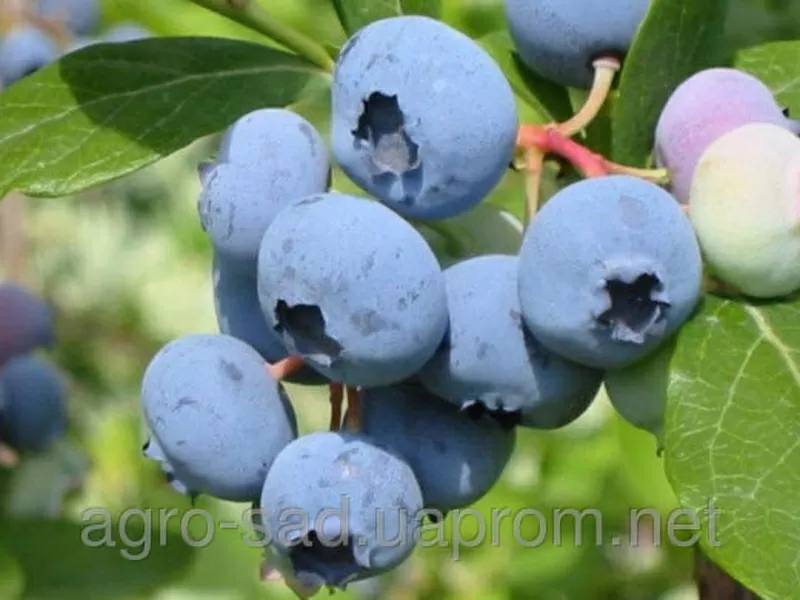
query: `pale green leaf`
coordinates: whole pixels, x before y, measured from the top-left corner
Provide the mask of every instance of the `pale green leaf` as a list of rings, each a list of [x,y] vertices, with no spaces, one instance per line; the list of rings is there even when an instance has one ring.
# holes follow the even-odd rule
[[[800,517],[796,511],[800,492],[800,307],[796,304],[746,304],[709,297],[697,317],[683,328],[671,365],[665,439],[668,476],[683,506],[697,513],[704,528],[698,540],[712,560],[766,600],[797,598],[800,587]],[[706,510],[720,511],[716,517]]]
[[[797,68],[800,63],[800,41],[790,41],[788,42],[776,42],[745,49],[739,52],[735,59],[735,67],[750,73],[762,80],[772,91],[780,102],[797,118],[800,114],[800,73]]]

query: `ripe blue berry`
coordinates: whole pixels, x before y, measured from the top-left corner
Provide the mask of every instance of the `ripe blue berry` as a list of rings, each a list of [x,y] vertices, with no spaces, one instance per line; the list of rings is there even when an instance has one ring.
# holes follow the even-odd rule
[[[158,352],[147,367],[142,384],[141,399],[151,438],[145,448],[146,455],[163,462],[165,471],[178,487],[192,494],[204,493],[231,501],[247,501],[258,497],[267,471],[277,455],[296,435],[294,416],[282,386],[269,376],[258,353],[243,342],[227,335],[194,334],[182,337],[169,343]]]
[[[100,19],[100,0],[35,0],[35,8],[38,14],[46,18],[62,20],[73,33],[80,35],[90,35],[96,27]]]
[[[590,88],[593,78],[592,61],[601,56],[622,56],[627,52],[649,7],[649,0],[614,0],[602,2],[585,2],[578,0],[504,0],[506,16],[512,38],[522,60],[533,70],[545,77],[563,85],[581,88]]]
[[[675,89],[661,113],[656,130],[656,153],[659,164],[669,169],[672,193],[683,203],[688,202],[692,180],[697,162],[708,146],[722,135],[742,125],[757,122],[770,123],[790,129],[798,129],[798,122],[788,119],[765,84],[750,74],[730,68],[713,68],[698,72]]]
[[[514,449],[516,437],[515,429],[507,430],[487,415],[473,417],[444,400],[431,394],[419,385],[407,383],[389,387],[364,389],[361,393],[362,405],[361,425],[363,433],[380,446],[402,458],[410,465],[421,488],[426,508],[444,512],[469,506],[486,494],[499,479]]]
[[[0,366],[14,356],[25,354],[36,348],[52,345],[55,337],[53,313],[49,306],[41,299],[25,288],[19,285],[11,283],[2,283],[0,287]]]
[[[67,395],[66,381],[58,368],[47,360],[32,354],[15,357],[8,361],[0,371],[0,387],[2,398],[0,409],[0,439],[19,451],[39,452],[45,450],[54,441],[64,435],[67,425],[66,401]]]
[[[262,517],[267,527],[272,548],[289,561],[294,575],[307,587],[326,586],[343,588],[347,583],[372,576],[396,567],[410,555],[418,539],[420,513],[423,507],[422,494],[411,468],[399,458],[373,444],[368,437],[344,433],[318,432],[298,438],[281,452],[272,465],[264,483],[261,498]]]
[[[224,133],[216,165],[205,168],[202,175],[203,189],[199,202],[199,210],[202,223],[217,252],[228,260],[237,263],[247,270],[255,267],[259,246],[265,231],[280,210],[294,200],[327,190],[329,184],[330,166],[328,154],[320,134],[302,117],[286,109],[262,109],[243,116]]]
[[[597,368],[621,368],[642,358],[654,350],[689,318],[701,296],[702,264],[699,247],[690,223],[672,196],[654,184],[624,174],[581,181],[564,188],[547,202],[526,233],[520,255],[519,286],[522,314],[531,331],[542,344],[566,358]]]
[[[278,332],[290,353],[302,356],[310,366],[332,380],[351,385],[375,386],[396,383],[414,374],[433,354],[443,338],[447,327],[447,303],[443,276],[435,256],[419,233],[401,218],[380,203],[336,193],[311,196],[294,203],[279,213],[264,236],[258,260],[258,292],[262,309],[269,325]]]
[[[434,357],[418,373],[424,386],[434,393],[472,411],[483,409],[490,411],[501,422],[549,429],[563,426],[575,419],[586,410],[598,392],[602,377],[602,372],[572,362],[552,353],[539,343],[522,321],[519,303],[517,277],[519,259],[513,256],[489,255],[467,260],[450,267],[445,272],[450,319],[448,334]]]
[[[143,27],[135,23],[130,23],[124,22],[116,25],[103,33],[101,40],[107,42],[115,43],[133,41],[152,37],[152,33]]]
[[[439,21],[419,16],[401,16],[373,22],[356,33],[341,50],[335,68],[332,92],[332,142],[334,156],[344,172],[360,187],[404,216],[422,219],[440,219],[458,215],[477,205],[494,187],[506,172],[514,150],[518,123],[513,93],[502,72],[483,49],[468,37]]]
[[[215,254],[212,269],[212,278],[216,316],[221,333],[240,339],[256,350],[266,362],[273,363],[288,357],[288,352],[279,335],[269,327],[259,304],[256,272],[248,273],[236,268]],[[286,381],[296,383],[318,384],[324,382],[325,378],[309,367],[305,366],[287,377]]]
[[[13,28],[0,38],[0,83],[4,86],[8,86],[33,73],[59,57],[59,50],[54,41],[41,29],[26,26]]]

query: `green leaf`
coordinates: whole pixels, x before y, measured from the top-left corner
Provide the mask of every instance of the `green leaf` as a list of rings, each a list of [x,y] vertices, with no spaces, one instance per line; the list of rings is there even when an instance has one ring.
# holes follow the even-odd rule
[[[11,485],[6,501],[5,510],[14,517],[44,517],[53,518],[62,514],[63,503],[67,494],[79,488],[89,470],[89,462],[85,455],[66,440],[60,440],[47,450],[39,454],[24,457],[13,473]]]
[[[413,14],[424,15],[436,18],[438,18],[441,13],[442,7],[442,0],[400,0],[403,14]]]
[[[371,22],[404,14],[418,14],[438,18],[441,12],[441,0],[332,0],[334,7],[342,25],[349,36]]]
[[[507,31],[495,31],[477,40],[497,63],[503,71],[517,96],[534,109],[539,117],[535,121],[542,124],[566,120],[572,115],[570,98],[567,89],[547,79],[536,74],[523,64],[516,51]]]
[[[795,562],[800,554],[800,520],[796,508],[800,490],[800,329],[797,325],[800,314],[799,304],[745,304],[709,297],[698,315],[683,328],[671,364],[665,437],[667,473],[682,505],[698,514],[704,529],[699,541],[711,559],[766,600],[797,598],[800,580]],[[712,508],[721,512],[713,521],[704,510]]]
[[[513,255],[518,253],[522,238],[522,224],[513,214],[486,203],[482,203],[467,213],[447,220],[417,222],[416,226],[429,242],[441,263],[445,267],[468,258],[489,254],[504,254]]]
[[[328,76],[299,57],[252,43],[216,38],[157,38],[122,44],[96,45],[68,55],[0,93],[0,197],[13,188],[33,196],[61,197],[133,172],[166,156],[202,137],[223,129],[241,115],[259,108],[284,106],[328,84]]]
[[[798,64],[800,64],[800,41],[795,41],[771,43],[745,49],[741,51],[736,55],[734,63],[735,67],[750,73],[762,80],[772,91],[780,102],[797,118],[800,114],[800,78],[798,78]]]
[[[153,511],[151,529],[144,525],[141,517],[132,517],[123,525],[115,521],[109,529],[110,536],[106,538],[96,530],[85,530],[86,525],[65,520],[4,520],[0,534],[0,542],[15,558],[23,574],[26,585],[23,597],[39,600],[102,598],[106,599],[139,597],[181,577],[190,566],[195,550],[176,532],[161,532],[155,527],[160,516]],[[86,524],[100,524],[100,519],[93,519]],[[90,541],[91,545],[85,543],[84,536]]]
[[[658,118],[672,91],[684,80],[696,72],[717,64],[723,36],[727,9],[727,0],[654,0],[625,60],[619,88],[619,98],[614,108],[613,119],[613,156],[615,161],[635,166],[644,166],[648,161],[653,145],[655,128]]]
[[[24,577],[17,561],[3,546],[0,546],[0,598],[11,599],[20,597],[24,589]]]

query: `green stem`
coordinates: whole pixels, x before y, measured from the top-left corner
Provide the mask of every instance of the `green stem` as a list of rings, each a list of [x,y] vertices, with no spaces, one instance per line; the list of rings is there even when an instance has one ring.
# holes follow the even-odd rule
[[[282,22],[271,15],[255,0],[191,0],[192,2],[209,10],[213,11],[267,36],[310,61],[328,72],[332,71],[334,63],[325,48],[314,40]]]

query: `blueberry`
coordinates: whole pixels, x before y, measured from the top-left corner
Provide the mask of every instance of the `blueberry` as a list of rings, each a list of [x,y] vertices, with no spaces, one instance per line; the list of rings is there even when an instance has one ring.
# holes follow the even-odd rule
[[[27,289],[17,284],[11,283],[1,283],[0,288],[0,366],[14,356],[25,354],[36,348],[50,346],[54,343],[55,339],[53,312],[49,306],[40,298]]]
[[[549,351],[537,340],[522,320],[518,292],[519,258],[512,256],[488,255],[467,260],[450,267],[445,272],[450,319],[448,334],[434,357],[419,372],[420,381],[432,392],[474,412],[484,408],[502,422],[546,429],[561,427],[574,420],[586,410],[598,392],[602,378],[602,372],[569,361]]]
[[[754,123],[741,126],[723,135],[711,144],[702,155],[695,170],[690,197],[690,215],[708,265],[715,275],[747,295],[760,298],[781,297],[800,289],[800,195],[797,190],[797,183],[800,179],[800,139],[783,127],[768,123]]]
[[[420,488],[410,467],[396,456],[378,447],[367,437],[345,433],[319,432],[301,437],[286,447],[275,460],[264,482],[261,505],[272,548],[290,562],[292,575],[309,587],[325,586],[343,588],[350,582],[370,577],[397,567],[410,555],[418,539],[423,502]]]
[[[4,34],[0,39],[0,82],[4,86],[8,86],[33,73],[58,58],[60,52],[55,42],[42,30],[32,27],[17,27]]]
[[[240,339],[255,349],[266,362],[272,363],[280,361],[289,355],[279,335],[268,326],[259,303],[257,288],[257,278],[255,269],[250,273],[238,270],[216,254],[213,259],[212,276],[216,316],[221,333]],[[293,383],[320,384],[327,380],[309,367],[304,367],[287,377],[286,381]]]
[[[514,150],[518,125],[514,95],[502,72],[483,49],[468,37],[441,22],[422,16],[402,16],[376,21],[357,32],[342,49],[337,60],[332,87],[332,139],[333,153],[342,170],[361,188],[404,216],[422,219],[439,219],[458,215],[477,205],[494,187],[506,172]]]
[[[658,163],[670,171],[672,193],[683,203],[688,202],[695,167],[701,155],[709,145],[723,134],[742,125],[753,122],[763,122],[791,128],[797,127],[797,122],[787,118],[766,85],[752,75],[731,68],[712,68],[697,73],[683,82],[671,95],[660,116],[656,130],[656,154]]]
[[[145,448],[145,454],[164,463],[164,471],[177,488],[192,494],[202,493],[233,501],[246,501],[258,497],[267,471],[277,455],[296,435],[295,418],[282,386],[269,376],[258,353],[240,340],[225,335],[195,334],[182,337],[169,343],[158,352],[148,365],[142,383],[141,399],[151,438]]]
[[[519,275],[520,302],[523,318],[536,338],[552,351],[574,361],[598,368],[622,368],[644,357],[658,347],[690,317],[701,296],[702,265],[699,247],[690,223],[672,196],[654,184],[625,174],[580,181],[564,188],[546,203],[526,233],[520,254]]]
[[[216,166],[204,167],[202,173],[203,191],[199,200],[199,210],[203,226],[218,253],[247,270],[255,267],[259,246],[265,231],[278,212],[293,200],[326,191],[329,185],[330,165],[328,154],[320,134],[302,117],[285,109],[264,109],[247,114],[234,123],[224,134]]]
[[[99,23],[101,10],[99,0],[35,0],[36,12],[46,18],[63,20],[69,29],[74,33],[80,35],[87,35],[92,33]]]
[[[140,40],[152,37],[152,33],[145,28],[135,23],[122,22],[115,25],[103,33],[101,40],[107,42],[116,43]]]
[[[589,2],[578,0],[504,0],[506,16],[514,44],[521,58],[531,69],[545,77],[563,85],[580,88],[589,88],[593,80],[593,60],[602,56],[625,56],[649,7],[649,0],[608,0],[604,2]]]
[[[332,380],[351,385],[375,386],[395,383],[412,375],[431,357],[442,340],[447,326],[447,302],[443,275],[434,255],[420,234],[401,218],[379,203],[338,193],[329,193],[304,198],[280,212],[263,238],[258,261],[258,290],[261,306],[269,325],[277,331],[291,353],[301,355],[310,366]]]
[[[61,372],[53,363],[35,355],[30,354],[15,357],[8,361],[0,371],[0,390],[2,390],[2,406],[0,406],[0,438],[18,451],[40,452],[46,450],[52,442],[64,435],[67,427],[66,401],[67,395],[66,382]]]
[[[431,394],[417,384],[406,383],[395,386],[362,390],[362,431],[380,446],[402,458],[410,465],[421,488],[426,508],[443,512],[469,506],[485,495],[499,479],[514,449],[516,437],[515,430],[507,430],[487,415],[475,418],[446,401]]]

